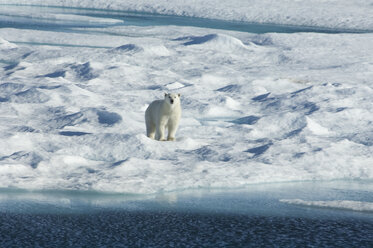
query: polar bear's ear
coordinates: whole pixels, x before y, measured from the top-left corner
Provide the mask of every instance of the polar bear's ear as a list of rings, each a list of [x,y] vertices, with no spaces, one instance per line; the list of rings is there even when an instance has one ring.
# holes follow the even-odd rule
[[[166,98],[168,95],[168,93],[165,92],[164,95]]]
[[[182,94],[178,93],[178,97],[182,96],[180,95]]]

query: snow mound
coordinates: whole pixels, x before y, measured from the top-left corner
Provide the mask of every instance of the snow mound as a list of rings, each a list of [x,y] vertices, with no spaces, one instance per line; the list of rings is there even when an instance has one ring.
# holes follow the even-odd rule
[[[166,88],[169,90],[175,90],[180,89],[184,87],[185,87],[185,85],[179,82],[176,82],[168,84],[167,83]]]
[[[143,48],[140,47],[134,44],[127,44],[120,46],[110,50],[112,52],[118,53],[116,52],[125,53],[135,53],[143,51]]]
[[[239,39],[235,37],[223,34],[206,34],[208,35],[198,36],[189,36],[177,38],[176,40],[181,41],[183,41],[182,45],[187,46],[203,46],[222,51],[239,50],[251,50],[257,48],[255,47],[257,46],[252,43],[248,45],[246,45]]]
[[[153,45],[146,44],[142,45],[142,46],[134,44],[126,44],[114,48],[109,50],[110,53],[119,54],[124,54],[129,55],[140,54],[140,56],[160,56],[160,57],[164,56],[168,56],[171,54],[169,50],[164,46],[163,45],[151,44]]]
[[[152,45],[148,46],[144,46],[144,52],[148,55],[153,56],[157,56],[161,57],[165,56],[169,56],[171,55],[171,51],[170,53],[169,49],[162,45]]]
[[[15,48],[18,46],[14,44],[9,42],[6,40],[0,37],[0,49],[10,49]]]

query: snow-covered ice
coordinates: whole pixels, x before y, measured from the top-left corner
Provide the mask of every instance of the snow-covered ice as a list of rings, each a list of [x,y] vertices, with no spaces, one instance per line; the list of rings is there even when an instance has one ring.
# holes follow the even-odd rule
[[[292,204],[308,206],[324,208],[331,208],[347,210],[361,211],[368,212],[373,212],[373,203],[371,202],[350,201],[346,200],[330,201],[308,201],[297,199],[282,199],[281,202]]]
[[[54,9],[52,8],[47,11],[39,11],[42,9],[29,6],[30,7],[23,6],[21,10],[19,6],[10,5],[5,7],[3,5],[0,11],[0,20],[5,21],[20,22],[24,22],[28,18],[32,18],[33,21],[45,24],[49,22],[56,23],[66,24],[80,22],[93,25],[94,24],[118,24],[124,22],[121,20],[114,19],[108,18],[101,18],[70,14],[66,14],[60,13],[61,9],[56,8]]]
[[[373,34],[343,33],[337,34],[304,33],[284,34],[274,33],[258,34],[192,27],[168,26],[121,26],[121,20],[80,16],[56,15],[59,21],[88,22],[110,25],[108,27],[72,28],[66,31],[57,30],[0,28],[0,187],[12,187],[30,189],[70,189],[128,193],[153,193],[194,188],[235,188],[257,183],[317,180],[373,180],[373,111],[372,106],[373,84]],[[183,113],[176,142],[159,142],[148,139],[145,134],[144,111],[151,101],[162,98],[165,91],[181,92]],[[179,13],[181,1],[162,11],[163,1],[158,4],[112,1],[110,7],[107,1],[26,1],[30,3],[91,7],[149,11],[152,7],[155,12],[230,19],[232,9],[244,11],[234,6],[241,1],[233,1],[231,7],[211,1],[195,1],[203,7],[199,13],[191,6],[189,11]],[[333,4],[347,12],[369,14],[373,10],[365,1],[313,1],[321,6]],[[326,25],[319,19],[316,25],[343,28],[372,29],[371,19],[362,17],[349,25],[335,18]],[[285,23],[280,15],[278,19],[260,20],[240,17],[240,20]],[[255,6],[266,6],[274,1],[253,1]],[[219,10],[201,11],[214,2]],[[36,14],[37,18],[51,19],[51,13]],[[304,16],[304,25],[313,25],[314,20]],[[0,14],[7,13],[7,7],[3,5]],[[10,6],[13,16],[18,6]],[[29,11],[18,14],[27,18]]]
[[[51,6],[56,6],[86,8],[143,12],[163,14],[196,17],[219,19],[225,20],[293,25],[316,26],[335,28],[367,30],[373,31],[373,15],[372,0],[310,0],[306,1],[296,0],[232,0],[228,1],[214,0],[175,1],[163,0],[149,0],[145,1],[133,0],[106,0],[104,1],[90,0],[0,0],[0,3]]]

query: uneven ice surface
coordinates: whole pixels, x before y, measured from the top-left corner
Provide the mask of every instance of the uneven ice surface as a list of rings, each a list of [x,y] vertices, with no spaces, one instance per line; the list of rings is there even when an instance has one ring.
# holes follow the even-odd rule
[[[192,188],[233,188],[258,183],[312,180],[371,180],[373,176],[373,131],[372,94],[373,55],[372,34],[329,34],[307,33],[281,34],[256,34],[200,28],[168,26],[114,26],[103,28],[75,28],[67,32],[8,28],[0,28],[0,186],[5,188],[90,190],[127,193],[155,193]],[[145,134],[144,111],[151,101],[162,98],[165,91],[179,92],[182,96],[183,115],[175,142],[159,142],[148,139]]]

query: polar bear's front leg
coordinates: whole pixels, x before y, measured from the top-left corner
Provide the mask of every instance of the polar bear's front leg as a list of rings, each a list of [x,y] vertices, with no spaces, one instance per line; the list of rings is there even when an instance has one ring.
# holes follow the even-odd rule
[[[163,126],[161,126],[157,128],[157,132],[158,134],[157,136],[159,141],[165,141],[165,137],[164,133],[165,127]]]
[[[160,141],[164,141],[166,140],[165,137],[165,132],[166,120],[160,120],[160,122],[157,126],[156,131],[157,135],[156,135],[158,140]]]
[[[175,136],[178,126],[178,121],[176,121],[176,123],[170,121],[168,124],[168,136],[167,140],[169,141],[173,141],[175,140]]]

